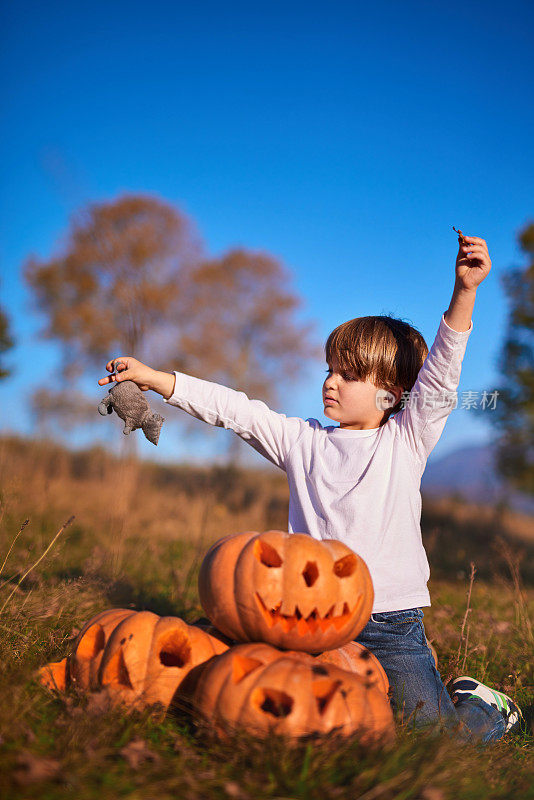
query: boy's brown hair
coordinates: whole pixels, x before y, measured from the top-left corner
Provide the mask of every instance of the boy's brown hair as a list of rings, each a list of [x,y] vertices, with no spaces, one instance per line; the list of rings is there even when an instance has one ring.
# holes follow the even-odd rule
[[[328,338],[325,346],[326,360],[329,366],[336,362],[340,372],[346,372],[355,380],[369,380],[380,388],[390,391],[396,386],[402,386],[403,391],[409,392],[413,387],[420,369],[428,353],[428,348],[422,335],[413,327],[402,320],[387,315],[359,317],[344,323],[334,329]],[[391,409],[390,414],[396,413],[402,406],[402,399]]]

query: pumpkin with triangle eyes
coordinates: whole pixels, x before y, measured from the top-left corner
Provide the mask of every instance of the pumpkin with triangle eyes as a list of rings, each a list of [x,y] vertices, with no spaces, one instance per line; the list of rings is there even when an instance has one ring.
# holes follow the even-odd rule
[[[76,638],[69,655],[58,662],[51,662],[47,664],[38,671],[39,678],[43,684],[51,688],[63,691],[70,685],[76,685],[84,689],[94,690],[98,688],[98,670],[104,649],[106,643],[112,630],[118,625],[121,620],[135,613],[132,609],[117,609],[105,610],[89,620],[82,628]]]
[[[198,584],[201,604],[213,624],[229,637],[241,642],[261,641],[283,648],[315,653],[338,647],[355,638],[368,621],[372,608],[374,593],[369,571],[363,559],[338,540],[317,540],[306,534],[271,530],[264,533],[247,532],[225,537],[214,544],[207,553],[201,565]]]
[[[372,652],[357,642],[350,642],[337,649],[324,652],[317,656],[317,660],[335,665],[340,668],[364,677],[368,681],[378,686],[384,695],[388,698],[389,692],[389,682],[386,674],[380,662]]]
[[[97,615],[87,622],[78,635],[68,656],[60,662],[50,663],[39,670],[39,678],[47,687],[62,690],[74,685],[87,690],[104,690],[112,704],[123,703],[140,708],[157,703],[167,709],[178,686],[193,667],[226,650],[228,646],[224,641],[194,625],[189,625],[177,617],[161,617],[149,611],[138,612],[126,609],[111,609]]]
[[[190,702],[194,710],[212,725],[220,735],[241,727],[260,737],[272,732],[297,737],[334,731],[346,736],[357,733],[362,744],[369,744],[376,740],[390,741],[394,736],[394,725],[392,712],[389,702],[377,685],[360,676],[323,662],[306,653],[294,651],[282,652],[262,642],[238,645],[204,663],[189,675],[197,674]]]

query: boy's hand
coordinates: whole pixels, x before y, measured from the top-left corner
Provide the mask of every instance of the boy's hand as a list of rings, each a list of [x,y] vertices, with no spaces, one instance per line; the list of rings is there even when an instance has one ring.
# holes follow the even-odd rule
[[[114,374],[104,377],[98,381],[99,385],[105,385],[114,381],[119,382],[125,380],[130,380],[136,383],[143,392],[153,388],[153,379],[156,375],[156,371],[132,357],[125,356],[114,359],[106,364],[106,369]],[[116,370],[115,374],[112,370]]]
[[[456,284],[462,288],[469,290],[475,290],[478,286],[487,276],[491,269],[491,261],[485,240],[478,237],[470,237],[462,234],[458,236],[459,245],[459,249],[456,261]]]

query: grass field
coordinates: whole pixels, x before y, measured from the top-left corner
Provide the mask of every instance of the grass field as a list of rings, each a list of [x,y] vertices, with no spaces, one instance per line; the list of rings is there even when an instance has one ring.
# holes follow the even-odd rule
[[[199,562],[210,543],[229,532],[287,527],[287,490],[284,475],[220,468],[165,467],[114,458],[99,450],[72,454],[50,443],[13,438],[0,439],[0,650],[0,795],[15,798],[220,798],[285,798],[385,800],[392,798],[534,798],[532,708],[534,701],[534,640],[531,620],[534,607],[534,541],[532,520],[499,510],[472,508],[457,502],[424,503],[422,526],[432,570],[432,609],[425,609],[425,628],[438,653],[442,676],[469,673],[513,696],[527,712],[529,731],[488,746],[461,745],[444,735],[417,734],[399,725],[395,747],[365,753],[355,740],[341,741],[334,736],[293,744],[274,736],[263,742],[241,734],[223,742],[178,713],[166,715],[101,709],[96,696],[56,695],[34,681],[35,670],[48,661],[62,658],[83,622],[104,608],[122,606],[181,616],[189,622],[202,614],[195,585]],[[471,561],[476,568],[468,612],[466,608]]]

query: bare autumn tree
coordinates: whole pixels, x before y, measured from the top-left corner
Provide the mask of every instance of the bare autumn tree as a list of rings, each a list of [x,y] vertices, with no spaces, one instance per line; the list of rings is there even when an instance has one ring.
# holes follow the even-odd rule
[[[24,269],[39,308],[48,318],[43,334],[64,344],[63,376],[68,379],[94,368],[100,370],[113,355],[130,354],[158,369],[177,369],[229,385],[272,403],[279,399],[279,386],[299,377],[307,361],[319,351],[312,343],[310,327],[298,321],[299,298],[290,288],[290,275],[278,260],[267,254],[235,249],[220,258],[205,259],[191,223],[179,211],[156,199],[129,195],[113,202],[93,205],[72,223],[62,252],[44,263],[30,257]],[[57,415],[63,426],[94,418],[92,406],[73,394],[43,389],[34,396],[34,411],[37,417]]]
[[[187,306],[187,314],[183,315],[179,349],[185,356],[188,372],[229,386],[270,403],[276,403],[284,390],[301,375],[311,358],[320,357],[319,348],[314,344],[310,325],[298,321],[297,314],[301,301],[290,287],[290,275],[280,262],[269,254],[234,248],[221,257],[204,261],[197,266],[182,298]]]
[[[61,253],[44,262],[30,256],[24,267],[25,277],[34,292],[38,307],[49,319],[42,335],[63,342],[65,352],[64,373],[70,376],[75,368],[82,372],[88,363],[100,367],[113,351],[136,353],[139,358],[146,358],[151,336],[173,318],[180,289],[181,271],[199,258],[200,246],[189,219],[177,209],[156,197],[127,195],[113,202],[95,203],[74,217]]]
[[[510,270],[502,275],[502,283],[510,305],[508,319],[506,338],[499,357],[499,369],[505,381],[498,389],[497,402],[489,417],[497,432],[495,464],[498,472],[517,490],[534,495],[534,223],[530,223],[519,233],[519,243],[528,260],[526,267]],[[486,411],[484,418],[489,418]]]
[[[47,319],[42,335],[63,344],[62,377],[70,381],[93,367],[100,370],[113,353],[127,353],[146,360],[158,369],[166,355],[164,350],[168,325],[176,324],[177,308],[183,277],[201,253],[201,245],[191,221],[182,212],[157,197],[141,195],[125,195],[113,201],[91,204],[73,217],[59,253],[44,262],[31,255],[24,266],[24,275],[33,292],[37,308]],[[64,425],[75,425],[92,413],[79,395],[66,397],[64,391],[42,387],[33,399],[33,409],[38,419],[60,414]],[[70,411],[65,414],[65,403]]]

